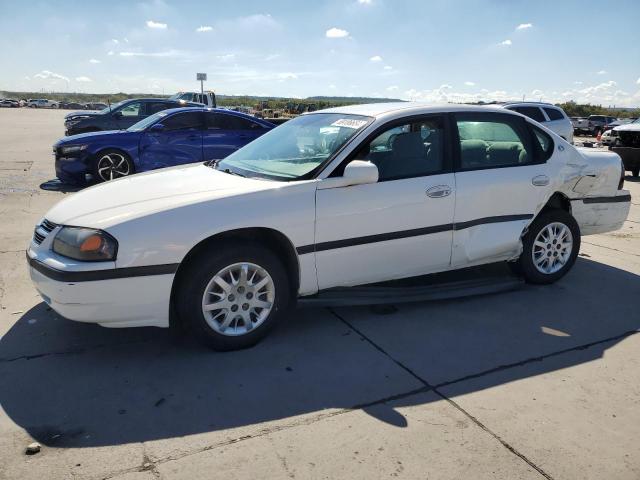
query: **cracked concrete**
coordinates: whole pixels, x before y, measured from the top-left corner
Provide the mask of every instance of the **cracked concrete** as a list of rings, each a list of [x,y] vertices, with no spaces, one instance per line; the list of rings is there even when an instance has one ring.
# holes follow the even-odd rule
[[[189,339],[156,329],[111,330],[65,321],[45,306],[29,282],[23,251],[40,216],[64,194],[39,190],[38,185],[54,176],[50,146],[62,132],[62,111],[0,109],[0,137],[6,152],[0,159],[0,219],[6,227],[0,235],[0,479],[105,479],[127,480],[215,478],[548,478],[640,478],[640,347],[640,320],[634,300],[640,291],[640,205],[640,183],[626,180],[635,203],[623,231],[583,238],[582,255],[571,273],[555,286],[527,288],[504,294],[423,304],[399,305],[394,309],[344,308],[329,310],[299,310],[267,340],[252,350],[223,354],[207,351]],[[34,162],[28,171],[2,170],[2,163]],[[40,454],[24,456],[24,447],[34,439],[43,445]],[[37,125],[41,138],[31,141],[30,125]]]

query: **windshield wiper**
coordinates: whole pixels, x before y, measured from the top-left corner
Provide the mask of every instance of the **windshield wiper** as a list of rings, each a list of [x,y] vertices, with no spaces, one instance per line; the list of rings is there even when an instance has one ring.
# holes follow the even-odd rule
[[[216,169],[218,164],[222,159],[213,159],[204,162],[204,165]]]

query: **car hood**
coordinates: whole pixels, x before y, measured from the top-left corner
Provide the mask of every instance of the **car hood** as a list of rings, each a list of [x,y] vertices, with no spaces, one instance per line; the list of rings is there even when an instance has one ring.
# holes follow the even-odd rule
[[[613,129],[616,131],[623,131],[640,132],[640,123],[628,123],[630,124],[626,124],[618,126]]]
[[[104,228],[160,211],[200,202],[281,187],[283,182],[246,178],[222,172],[199,163],[168,168],[123,178],[88,188],[58,203],[44,217],[57,224]]]
[[[67,120],[73,119],[79,117],[91,117],[96,116],[100,114],[100,111],[96,110],[83,110],[79,111],[76,111],[68,113],[64,118]]]
[[[104,139],[108,139],[118,134],[118,142],[131,138],[138,138],[141,132],[131,132],[124,130],[107,130],[109,131],[88,132],[69,136],[60,139],[54,146],[59,146],[73,144],[88,143]]]

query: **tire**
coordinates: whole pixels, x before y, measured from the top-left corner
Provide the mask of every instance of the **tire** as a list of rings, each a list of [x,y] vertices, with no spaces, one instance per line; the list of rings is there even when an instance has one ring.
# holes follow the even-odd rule
[[[124,152],[117,150],[105,150],[96,154],[93,164],[92,172],[94,179],[100,183],[122,177],[128,176],[134,173],[134,165],[129,156]]]
[[[540,214],[532,223],[523,239],[523,251],[515,266],[517,271],[523,276],[526,282],[534,284],[551,284],[563,277],[572,267],[576,260],[580,247],[580,232],[578,224],[572,216],[564,210],[554,209]],[[565,241],[561,244],[550,233],[558,234],[558,237]],[[541,241],[546,238],[547,243]],[[570,247],[566,246],[570,241]]]
[[[221,242],[204,251],[191,261],[186,270],[180,277],[174,301],[181,322],[185,322],[197,339],[212,349],[219,351],[229,351],[247,348],[255,345],[271,331],[286,314],[291,304],[290,282],[284,265],[272,251],[252,242]],[[211,308],[205,313],[206,302],[228,307],[219,309]],[[248,282],[242,283],[241,272],[246,265]],[[266,284],[255,291],[250,287],[264,282]],[[269,309],[256,306],[266,301]],[[236,272],[233,277],[228,275],[229,269]],[[226,285],[218,283],[215,278],[221,278]]]
[[[640,168],[637,167],[632,169],[632,176],[637,178],[638,177],[640,176]]]

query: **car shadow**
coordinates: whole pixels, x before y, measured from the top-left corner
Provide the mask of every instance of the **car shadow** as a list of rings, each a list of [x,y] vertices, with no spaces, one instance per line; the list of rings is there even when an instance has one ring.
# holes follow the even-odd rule
[[[58,192],[65,193],[72,193],[80,191],[89,186],[89,184],[83,185],[65,183],[60,180],[56,178],[44,182],[40,184],[39,188],[42,190]]]
[[[556,286],[527,287],[518,292],[392,308],[343,308],[338,315],[324,309],[299,309],[283,326],[255,348],[222,354],[208,350],[186,336],[177,336],[160,329],[115,330],[67,321],[41,303],[30,310],[0,339],[0,404],[8,417],[39,442],[54,447],[93,447],[171,438],[283,420],[303,414],[318,414],[330,408],[361,408],[383,422],[399,427],[407,426],[407,419],[380,399],[401,397],[401,404],[415,404],[433,396],[407,394],[425,386],[367,340],[371,337],[384,351],[386,339],[377,339],[367,331],[382,333],[391,341],[398,341],[405,362],[415,373],[430,367],[459,395],[600,359],[608,349],[640,327],[640,318],[628,303],[637,296],[640,276],[580,257],[573,271]],[[435,355],[429,345],[445,338],[448,344]],[[356,331],[343,319],[360,315]],[[448,318],[430,321],[428,313],[436,310]],[[579,354],[553,354],[574,347]],[[398,333],[389,335],[384,329],[391,324]]]

